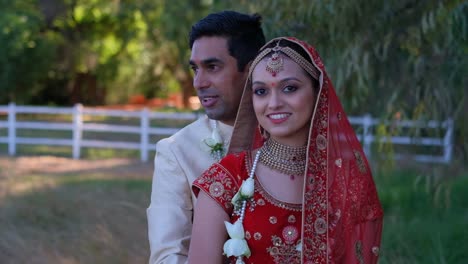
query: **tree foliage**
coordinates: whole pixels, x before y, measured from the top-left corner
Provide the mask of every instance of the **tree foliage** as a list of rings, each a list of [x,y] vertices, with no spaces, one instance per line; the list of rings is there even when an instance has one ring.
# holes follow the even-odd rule
[[[55,56],[54,51],[56,41],[61,37],[52,33],[45,33],[41,32],[43,21],[41,13],[35,6],[33,1],[14,1],[0,0],[1,9],[0,22],[0,103],[4,103],[10,101],[22,102],[26,103],[40,91],[41,87],[39,83],[49,74],[49,68],[53,66],[51,62]]]
[[[284,35],[299,37],[314,45],[321,54],[323,60],[347,111],[353,114],[371,113],[385,119],[397,117],[407,119],[427,120],[431,119],[444,120],[451,118],[455,120],[457,133],[455,145],[467,154],[468,141],[466,137],[468,131],[464,114],[468,111],[467,85],[468,57],[468,2],[460,0],[445,1],[435,0],[420,1],[410,0],[370,1],[359,0],[355,1],[332,0],[324,1],[311,1],[291,0],[287,5],[282,1],[245,0],[239,2],[244,11],[262,13],[268,38]],[[235,4],[219,1],[219,8],[236,8]]]
[[[320,53],[346,110],[352,114],[370,113],[386,119],[395,117],[424,120],[453,118],[456,123],[456,145],[463,145],[466,153],[468,131],[464,116],[468,109],[467,86],[468,54],[468,2],[460,0],[425,0],[352,1],[336,0],[318,1],[292,0],[287,2],[278,0],[247,0],[231,1],[209,0],[133,0],[110,1],[98,0],[32,0],[12,1],[0,0],[0,103],[12,102],[41,104],[69,104],[77,101],[87,104],[120,103],[135,93],[161,97],[172,91],[183,91],[185,100],[194,93],[187,61],[189,57],[188,34],[191,25],[209,12],[230,9],[251,13],[258,12],[263,16],[263,23],[267,38],[286,35],[301,38],[314,45]]]

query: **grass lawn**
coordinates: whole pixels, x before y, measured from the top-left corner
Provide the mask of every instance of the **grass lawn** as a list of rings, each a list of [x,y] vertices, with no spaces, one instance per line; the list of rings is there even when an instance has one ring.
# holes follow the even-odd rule
[[[0,263],[65,263],[147,263],[149,252],[146,222],[146,207],[148,206],[151,188],[151,164],[142,164],[138,161],[110,166],[106,168],[92,167],[81,170],[81,163],[74,167],[74,160],[68,160],[70,169],[55,171],[49,167],[47,172],[35,167],[24,173],[17,167],[17,173],[0,172],[0,224]],[[50,166],[58,167],[60,165],[51,162]]]
[[[462,173],[458,175],[447,175],[439,179],[409,171],[400,171],[375,176],[379,194],[385,213],[382,243],[382,253],[379,263],[424,263],[457,264],[468,263],[468,173]]]
[[[26,157],[13,159],[0,156],[0,263],[61,263],[65,264],[84,263],[147,263],[149,251],[147,237],[146,209],[150,199],[152,164],[134,160],[118,159],[114,161],[86,160],[77,161],[66,158],[43,158]],[[465,171],[457,175],[447,175],[444,180],[414,172],[401,170],[385,173],[376,173],[375,178],[385,212],[384,227],[380,263],[445,263],[449,264],[468,263],[468,175]],[[35,167],[34,163],[45,164],[45,168]]]

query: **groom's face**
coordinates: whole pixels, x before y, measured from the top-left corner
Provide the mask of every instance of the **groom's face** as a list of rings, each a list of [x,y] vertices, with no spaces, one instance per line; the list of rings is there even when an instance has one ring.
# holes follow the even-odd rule
[[[229,54],[227,39],[223,37],[214,36],[212,37],[202,37],[194,41],[191,54],[190,63],[194,73],[193,84],[197,92],[200,102],[209,118],[222,121],[227,124],[233,125],[235,120],[240,100],[247,75],[248,67],[242,72],[239,72],[237,66],[237,60]]]

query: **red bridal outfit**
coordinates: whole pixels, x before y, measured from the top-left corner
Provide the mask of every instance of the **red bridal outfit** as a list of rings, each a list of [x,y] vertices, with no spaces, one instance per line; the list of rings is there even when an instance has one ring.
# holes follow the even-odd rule
[[[323,64],[318,54],[313,47],[302,41],[292,38],[278,38],[270,41],[292,42],[301,46],[311,58],[313,66],[318,69],[320,87],[310,126],[304,182],[303,204],[289,204],[275,199],[264,190],[259,181],[255,180],[254,202],[248,202],[243,222],[245,237],[251,252],[251,256],[243,259],[245,263],[291,263],[340,263],[351,264],[376,263],[378,259],[382,228],[383,211],[379,201],[369,165],[361,146],[327,75]],[[262,144],[257,135],[258,124],[253,113],[251,86],[249,81],[245,88],[231,141],[230,154],[218,163],[214,164],[193,183],[193,189],[196,194],[201,190],[217,201],[230,217],[233,224],[239,217],[233,213],[232,199],[239,189],[243,180],[247,179],[252,168],[252,152]]]

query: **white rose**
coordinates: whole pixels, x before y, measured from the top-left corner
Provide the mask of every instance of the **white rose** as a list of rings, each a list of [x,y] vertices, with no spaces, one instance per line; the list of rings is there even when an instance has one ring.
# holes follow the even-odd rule
[[[215,144],[218,143],[223,143],[222,137],[221,136],[218,130],[216,129],[215,128],[212,132],[212,138],[215,142]]]
[[[244,237],[244,229],[241,221],[239,220],[238,220],[233,224],[229,223],[231,222],[225,221],[224,221],[227,231],[231,239],[232,238],[239,239],[243,239]]]
[[[245,239],[240,239],[232,238],[228,240],[224,244],[223,248],[224,252],[225,253],[227,257],[234,256],[238,257],[239,256],[245,256],[249,257],[251,254],[250,250]]]
[[[241,186],[240,191],[241,196],[244,197],[249,198],[253,196],[254,192],[254,180],[253,178],[249,178],[245,180],[244,180]]]

